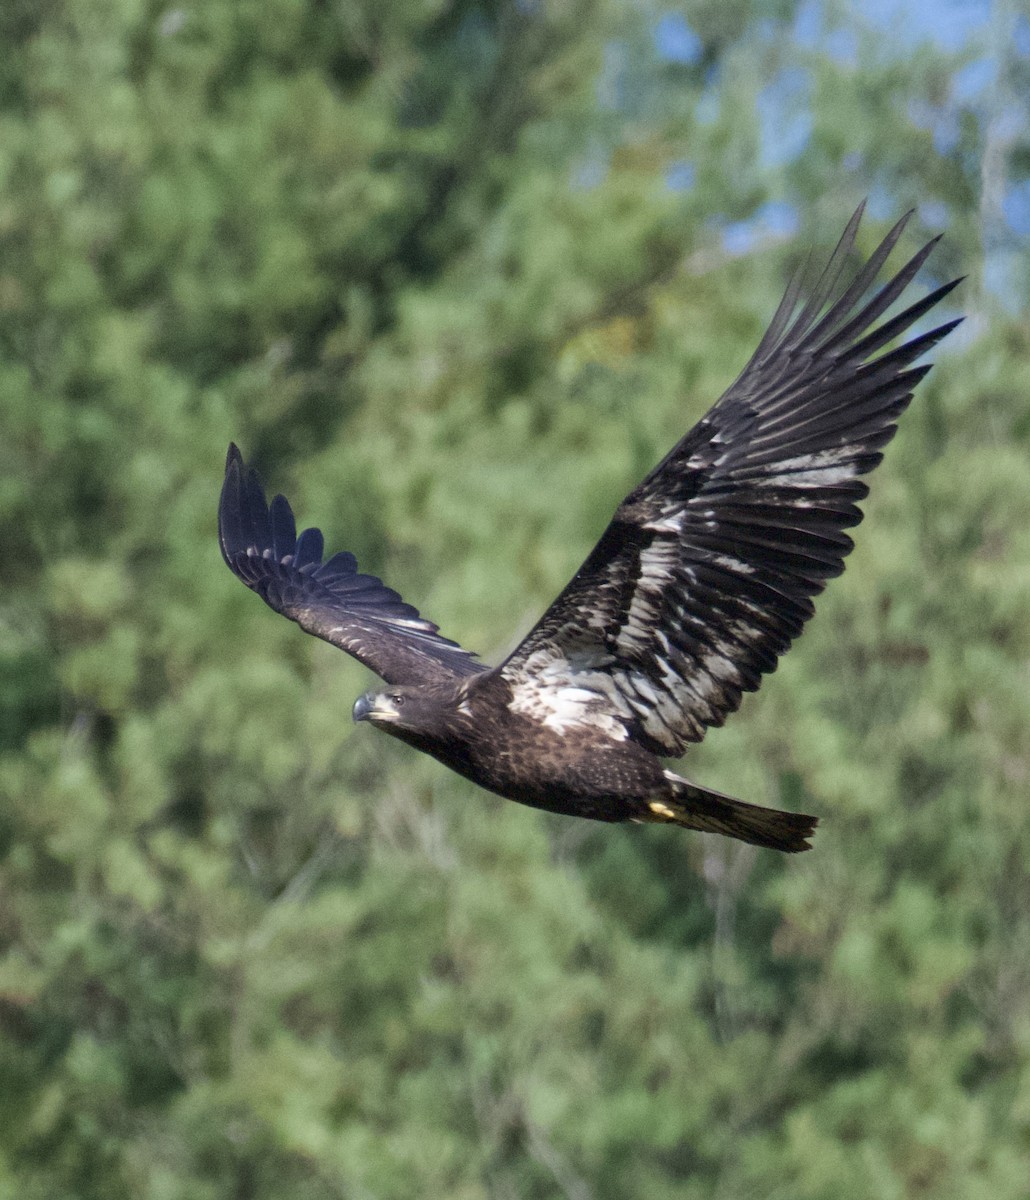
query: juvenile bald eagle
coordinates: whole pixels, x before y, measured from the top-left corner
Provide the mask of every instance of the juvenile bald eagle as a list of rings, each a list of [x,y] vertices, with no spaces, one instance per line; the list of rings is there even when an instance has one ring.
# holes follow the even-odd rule
[[[220,544],[227,566],[275,610],[356,658],[386,680],[387,688],[358,698],[353,720],[370,722],[495,793],[537,808],[603,821],[669,822],[785,851],[807,850],[817,818],[748,804],[701,787],[662,767],[661,756],[679,756],[740,706],[743,692],[755,690],[814,612],[812,599],[842,568],[853,543],[843,530],[860,523],[865,475],[876,466],[928,365],[910,365],[959,323],[955,319],[878,354],[946,296],[959,280],[939,287],[891,319],[876,324],[921,268],[937,239],[925,246],[870,299],[867,294],[909,218],[902,218],[848,285],[838,287],[862,215],[860,207],[804,304],[796,276],[750,362],[713,407],[626,498],[581,568],[516,649],[498,667],[486,668],[375,577],[358,573],[354,555],[342,551],[323,561],[323,534],[313,527],[297,535],[292,509],[280,494],[268,504],[256,474],[230,445],[219,513]]]

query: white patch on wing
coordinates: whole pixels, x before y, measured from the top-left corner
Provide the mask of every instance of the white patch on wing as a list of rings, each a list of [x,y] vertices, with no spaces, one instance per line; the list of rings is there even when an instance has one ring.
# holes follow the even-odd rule
[[[855,464],[848,460],[854,452],[850,448],[823,451],[782,460],[774,465],[774,473],[761,475],[762,485],[794,487],[801,486],[832,486],[852,481],[857,475]]]
[[[711,561],[715,564],[721,566],[735,573],[746,575],[751,575],[755,573],[755,568],[732,556],[723,554],[712,554]]]
[[[627,728],[618,714],[626,708],[618,697],[611,677],[601,672],[576,672],[565,659],[554,660],[528,679],[512,686],[511,711],[527,716],[562,735],[571,729],[586,728],[601,732],[616,740],[626,740]]]
[[[395,617],[391,616],[388,619],[391,624],[405,628],[418,633],[425,633],[434,634],[431,625],[423,618],[413,618]]]
[[[552,645],[542,647],[531,654],[520,669],[516,680],[508,676],[512,689],[511,711],[527,716],[562,735],[572,728],[588,728],[618,740],[627,738],[625,719],[633,715],[606,668],[612,661],[612,656],[595,642],[584,641],[565,654]]]
[[[855,479],[856,473],[852,465],[834,468],[822,468],[804,472],[800,471],[783,474],[763,476],[763,483],[772,486],[796,487],[801,486],[828,487],[850,482]]]

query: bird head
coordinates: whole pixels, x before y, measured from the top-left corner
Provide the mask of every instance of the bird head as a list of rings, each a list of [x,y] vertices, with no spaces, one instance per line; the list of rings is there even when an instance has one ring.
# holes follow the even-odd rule
[[[420,742],[431,739],[446,728],[453,714],[450,706],[442,703],[440,698],[419,687],[392,686],[385,691],[367,693],[359,697],[353,706],[352,715],[355,722],[366,721],[403,740]]]

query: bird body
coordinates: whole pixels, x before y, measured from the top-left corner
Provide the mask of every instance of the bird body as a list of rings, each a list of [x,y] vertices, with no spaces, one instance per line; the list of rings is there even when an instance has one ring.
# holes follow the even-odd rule
[[[626,804],[645,803],[648,796],[665,790],[661,761],[624,736],[615,738],[608,730],[579,720],[574,738],[563,728],[512,709],[512,689],[495,669],[456,684],[447,695],[433,695],[432,708],[412,712],[421,700],[395,688],[358,700],[354,719],[370,721],[490,791],[534,807],[607,821],[625,820],[633,813]],[[405,702],[398,710],[396,697]]]
[[[578,707],[568,724],[576,736],[566,737],[564,722],[549,722],[512,709],[512,690],[496,669],[443,688],[393,689],[360,697],[354,707],[354,720],[370,722],[481,786],[501,796],[535,808],[605,822],[669,822],[704,831],[725,833],[783,850],[800,850],[817,823],[812,817],[755,806],[699,787],[663,768],[659,759],[623,733],[620,737],[583,719]]]
[[[387,689],[359,697],[352,716],[381,728],[492,792],[534,807],[606,822],[639,821],[677,824],[787,851],[807,850],[816,818],[752,805],[698,786],[666,769],[661,759],[679,755],[739,706],[743,692],[755,690],[813,613],[812,599],[842,568],[867,489],[860,477],[874,468],[928,366],[910,365],[959,323],[955,319],[879,353],[949,293],[958,281],[941,286],[894,317],[876,324],[916,274],[935,244],[930,242],[870,298],[866,295],[908,220],[899,221],[846,287],[838,287],[862,214],[859,208],[799,313],[800,282],[792,282],[752,360],[723,396],[628,496],[575,576],[503,664],[487,669],[374,576],[362,575],[346,551],[322,562],[323,537],[316,528],[297,533],[291,508],[281,495],[268,504],[256,474],[230,445],[219,513],[221,553],[232,571],[276,610],[359,659],[386,680]]]

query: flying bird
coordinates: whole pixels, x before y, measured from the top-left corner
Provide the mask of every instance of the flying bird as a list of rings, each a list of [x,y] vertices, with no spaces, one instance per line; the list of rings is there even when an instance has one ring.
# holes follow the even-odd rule
[[[230,444],[219,510],[220,545],[227,566],[273,609],[358,659],[383,679],[387,686],[357,698],[352,719],[377,726],[494,793],[534,807],[600,821],[671,823],[785,851],[807,850],[817,818],[750,804],[697,785],[663,766],[736,710],[802,631],[827,580],[841,573],[868,489],[861,479],[876,466],[928,365],[911,365],[960,322],[953,319],[883,351],[961,282],[946,283],[886,321],[879,320],[917,274],[939,238],[930,242],[876,292],[873,283],[911,214],[899,221],[864,265],[842,286],[863,209],[858,208],[819,278],[805,296],[795,275],[754,355],[728,390],[622,503],[583,565],[525,638],[498,667],[486,667],[376,577],[359,573],[354,555],[344,551],[323,560],[323,536],[315,527],[297,534],[292,508],[281,494],[268,503],[257,475]]]

